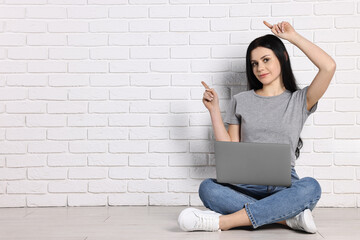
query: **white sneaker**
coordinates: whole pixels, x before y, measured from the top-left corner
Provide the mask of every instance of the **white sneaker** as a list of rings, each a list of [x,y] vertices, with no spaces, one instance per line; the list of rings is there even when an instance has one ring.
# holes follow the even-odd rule
[[[301,230],[310,233],[316,233],[317,229],[311,212],[309,209],[305,209],[304,211],[292,218],[286,220],[286,224],[291,228],[297,230]]]
[[[192,208],[187,208],[181,212],[178,218],[178,223],[180,227],[183,231],[196,231],[200,230],[205,231],[221,231],[221,229],[219,229],[219,216],[221,216],[222,215],[213,211],[203,211],[198,209]]]

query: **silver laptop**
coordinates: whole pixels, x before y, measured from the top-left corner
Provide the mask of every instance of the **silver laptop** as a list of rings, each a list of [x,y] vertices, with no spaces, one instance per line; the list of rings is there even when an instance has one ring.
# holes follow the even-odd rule
[[[281,186],[291,186],[291,167],[290,144],[260,143],[232,142],[215,141],[215,156],[217,181],[221,183],[242,184],[264,185]]]

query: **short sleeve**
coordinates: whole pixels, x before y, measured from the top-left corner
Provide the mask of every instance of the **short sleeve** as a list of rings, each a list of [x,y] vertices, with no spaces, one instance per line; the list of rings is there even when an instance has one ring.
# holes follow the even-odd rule
[[[302,107],[303,111],[303,115],[304,113],[307,118],[310,114],[311,114],[315,112],[317,108],[318,102],[316,102],[308,112],[307,107],[307,97],[306,99],[308,88],[310,86],[306,86],[306,87],[300,90],[299,91],[300,94],[299,94],[301,101],[303,105]]]
[[[224,123],[231,124],[240,125],[240,120],[237,118],[236,113],[236,108],[237,102],[233,95],[232,97],[227,108],[226,115],[225,113]]]

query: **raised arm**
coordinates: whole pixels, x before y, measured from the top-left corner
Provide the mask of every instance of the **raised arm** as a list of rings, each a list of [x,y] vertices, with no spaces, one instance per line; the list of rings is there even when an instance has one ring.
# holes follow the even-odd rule
[[[264,24],[271,29],[272,32],[277,36],[286,40],[287,40],[299,48],[310,60],[315,66],[319,69],[317,74],[311,83],[308,89],[307,94],[307,109],[310,110],[313,106],[323,95],[327,89],[334,74],[336,69],[336,64],[334,60],[324,51],[319,47],[302,36],[296,32],[292,26],[287,22],[283,22],[273,25],[270,24],[264,20]]]

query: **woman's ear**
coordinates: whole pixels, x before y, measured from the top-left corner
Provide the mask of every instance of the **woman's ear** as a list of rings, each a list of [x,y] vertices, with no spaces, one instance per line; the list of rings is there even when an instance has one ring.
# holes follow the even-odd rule
[[[284,53],[286,61],[288,61],[288,55],[286,51],[284,51]]]

